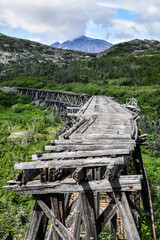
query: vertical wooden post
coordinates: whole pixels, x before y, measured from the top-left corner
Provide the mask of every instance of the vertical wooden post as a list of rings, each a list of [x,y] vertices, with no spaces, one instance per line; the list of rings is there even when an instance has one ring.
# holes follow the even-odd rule
[[[95,192],[94,194],[95,208],[96,220],[99,216],[99,212],[100,204],[100,193],[99,192]],[[94,180],[100,180],[101,178],[101,167],[96,168],[98,167],[94,168]]]
[[[64,208],[64,198],[63,194],[52,194],[51,197],[51,208],[56,218],[60,220],[63,224],[65,223]],[[59,240],[61,239],[59,235],[56,231],[56,230],[52,228],[52,230],[50,230],[48,239],[51,240]]]
[[[83,211],[84,218],[85,230],[85,240],[89,240],[90,238],[94,240],[98,240],[97,233],[96,221],[95,210],[94,201],[94,197],[92,192],[85,192],[87,193],[82,193],[81,195]]]
[[[79,195],[78,200],[76,212],[75,218],[74,225],[73,237],[77,240],[81,239],[80,238],[81,229],[82,217],[82,206],[81,195]]]

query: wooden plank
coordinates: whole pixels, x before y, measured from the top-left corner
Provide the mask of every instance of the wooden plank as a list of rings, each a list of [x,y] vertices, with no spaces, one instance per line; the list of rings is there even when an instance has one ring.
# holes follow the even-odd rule
[[[114,134],[108,133],[109,134],[105,133],[96,133],[98,134],[94,133],[96,134],[84,134],[82,135],[78,134],[78,139],[84,141],[82,140],[86,140],[88,141],[94,139],[94,141],[99,138],[100,140],[105,139],[119,140],[119,139],[123,140],[124,138],[124,141],[130,141],[131,139],[130,133],[126,134],[116,134],[116,133]],[[75,140],[77,137],[77,135],[74,135],[70,136],[71,141],[72,140]]]
[[[112,158],[106,157],[102,157],[104,158],[92,158],[76,159],[68,160],[70,159],[60,160],[42,161],[26,162],[16,163],[14,166],[15,169],[33,169],[50,168],[68,168],[85,167],[104,166],[109,166],[107,165],[114,166],[114,164],[124,164],[124,158],[122,157]]]
[[[3,188],[13,190],[20,193],[25,194],[39,194],[60,193],[66,193],[90,191],[102,192],[104,191],[108,192],[117,191],[134,191],[141,190],[141,180],[142,176],[140,175],[129,175],[125,176],[125,175],[118,178],[120,179],[117,178],[111,182],[110,183],[107,179],[96,181],[82,182],[81,184],[77,184],[73,179],[67,179],[63,181],[51,182],[42,183],[38,180],[33,181],[29,182],[25,185],[12,185],[3,187]]]
[[[74,140],[69,139],[71,140],[65,139],[67,140],[59,140],[61,139],[57,140],[51,141],[51,145],[53,146],[57,145],[55,146],[62,145],[73,145],[71,146],[80,145],[84,145],[82,146],[87,145],[111,145],[116,144],[114,145],[123,144],[127,144],[125,145],[130,144],[128,145],[133,144],[133,145],[135,144],[135,140],[129,139],[130,140],[126,139],[104,139],[106,140],[102,139],[96,140],[94,139],[86,141],[88,140],[84,139],[83,142],[81,138],[81,140],[78,140],[78,138]]]
[[[120,215],[122,219],[123,225],[127,235],[128,239],[129,240],[140,240],[140,237],[136,226],[130,209],[127,198],[125,192],[122,192],[120,193],[115,192],[113,193],[115,201],[117,205]]]
[[[85,229],[85,235],[84,239],[87,240],[91,238],[95,239],[93,240],[98,240],[97,228],[96,223],[96,219],[94,205],[94,197],[92,192],[91,191],[89,192],[81,193],[82,205],[84,221]]]
[[[108,150],[87,151],[81,151],[75,152],[55,153],[43,154],[42,157],[37,157],[37,155],[32,155],[32,160],[44,160],[59,159],[76,158],[93,157],[105,156],[116,155],[126,155],[130,153],[130,150],[128,149],[110,149]]]
[[[72,126],[69,130],[60,136],[60,137],[65,139],[69,138],[70,135],[75,131],[88,120],[83,118],[80,122],[78,122]]]
[[[49,146],[45,146],[45,151],[55,151],[57,152],[69,150],[72,151],[86,151],[84,150],[92,151],[99,150],[116,149],[123,149],[127,148],[128,149],[133,150],[136,144],[135,142],[130,144],[129,143],[109,144],[110,145],[105,144],[107,145],[102,144],[90,145],[65,145]]]
[[[75,238],[71,235],[60,221],[56,218],[54,214],[47,206],[42,200],[37,200],[37,201],[39,205],[45,213],[47,217],[48,217],[51,222],[51,223],[57,232],[63,240],[67,240],[65,239],[71,240],[75,240]]]

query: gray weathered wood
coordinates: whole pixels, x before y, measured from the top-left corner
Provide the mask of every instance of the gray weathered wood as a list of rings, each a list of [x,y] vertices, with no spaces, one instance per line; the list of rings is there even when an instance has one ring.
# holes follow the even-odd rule
[[[60,220],[61,219],[59,207],[59,201],[58,194],[52,194],[51,199],[51,209],[54,214],[56,218]],[[56,230],[55,230],[53,226],[52,225],[52,230],[50,234],[52,235],[52,239],[50,240],[60,240],[60,237]]]
[[[86,175],[86,169],[84,168],[78,168],[73,172],[73,176],[72,174],[74,181],[75,179],[75,181],[80,183],[81,181],[85,179]]]
[[[93,157],[105,156],[114,155],[126,155],[130,153],[129,149],[111,149],[107,150],[103,150],[91,151],[87,151],[69,152],[55,153],[43,154],[41,158],[40,156],[38,159],[37,155],[32,155],[32,160],[45,160],[58,159],[76,158]]]
[[[135,146],[135,142],[134,144],[132,143],[133,144],[126,143],[122,143],[116,144],[116,143],[111,145],[103,144],[103,145],[101,144],[97,145],[99,144],[91,145],[65,145],[49,146],[45,146],[45,150],[48,151],[55,151],[57,152],[69,150],[72,151],[87,151],[85,150],[92,151],[99,150],[116,149],[123,149],[127,148],[128,149],[132,149],[130,150],[134,149]]]
[[[83,203],[81,199],[81,195],[79,195],[78,200],[76,212],[75,216],[74,227],[73,236],[74,236],[76,240],[79,240],[80,238],[81,227],[82,219],[82,205]]]
[[[84,139],[83,141],[81,140],[75,139],[74,141],[70,139],[71,140],[65,139],[67,140],[60,139],[58,140],[51,141],[52,145],[57,145],[55,146],[62,145],[94,145],[92,144],[98,145],[96,144],[102,145],[100,144],[105,145],[111,145],[116,144],[114,145],[121,144],[133,144],[133,145],[135,144],[135,140],[129,139],[112,139],[114,140],[110,139],[101,139],[98,141],[93,139],[88,141]]]
[[[76,192],[93,191],[100,192],[107,191],[105,192],[120,191],[134,191],[141,190],[141,180],[142,176],[140,175],[128,175],[126,176],[121,176],[119,179],[117,178],[110,182],[106,179],[101,180],[97,181],[82,182],[81,184],[77,184],[75,180],[71,179],[69,179],[59,182],[52,182],[42,183],[38,180],[33,181],[29,182],[25,185],[12,185],[4,187],[3,188],[9,189],[24,194],[38,194],[59,193]]]
[[[115,201],[117,205],[120,215],[122,219],[123,225],[127,235],[128,239],[129,240],[140,240],[140,237],[136,226],[130,209],[127,198],[125,192],[122,192],[120,193],[115,192],[113,193]]]
[[[30,222],[29,227],[27,233],[25,237],[25,240],[43,240],[45,236],[46,229],[48,221],[48,219],[36,201],[35,203],[34,209],[30,220]],[[48,204],[50,204],[48,198],[46,198],[45,201],[47,201]]]
[[[42,209],[48,218],[50,219],[51,223],[56,231],[57,231],[61,238],[64,240],[68,239],[69,240],[75,240],[75,238],[71,235],[60,221],[56,218],[54,214],[47,206],[42,200],[37,200],[37,201],[39,205]]]
[[[96,219],[94,205],[94,197],[92,192],[88,192],[86,193],[82,193],[81,195],[82,203],[83,203],[82,205],[84,221],[85,229],[85,235],[84,239],[87,240],[91,238],[91,236],[94,240],[98,240],[97,228],[96,223]]]
[[[110,202],[109,204],[101,214],[98,218],[97,221],[97,229],[99,235],[103,230],[105,227],[116,213],[117,211],[117,205],[114,203]]]
[[[114,157],[112,158],[108,157],[105,157],[101,158],[93,158],[75,159],[71,159],[73,160],[67,159],[56,160],[46,161],[42,161],[28,162],[16,163],[14,167],[15,167],[15,169],[33,169],[50,168],[56,168],[54,167],[61,168],[68,168],[85,167],[104,166],[111,165],[109,166],[114,166],[114,164],[124,164],[124,158],[122,157]]]

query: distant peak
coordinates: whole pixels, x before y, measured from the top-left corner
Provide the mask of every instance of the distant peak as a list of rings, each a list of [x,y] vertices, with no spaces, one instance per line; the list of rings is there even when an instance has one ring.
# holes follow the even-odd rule
[[[114,45],[106,41],[101,39],[97,39],[85,36],[86,35],[83,35],[79,37],[70,41],[69,40],[64,42],[59,45],[58,46],[57,42],[52,44],[51,46],[54,47],[65,49],[75,50],[78,51],[92,53],[98,53],[103,51],[113,46]]]

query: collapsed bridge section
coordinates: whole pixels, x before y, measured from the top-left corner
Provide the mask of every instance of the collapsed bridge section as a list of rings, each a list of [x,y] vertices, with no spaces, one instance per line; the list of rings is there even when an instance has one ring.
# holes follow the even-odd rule
[[[15,169],[23,170],[16,180],[12,181],[8,181],[9,186],[3,187],[21,194],[32,194],[36,200],[28,231],[25,238],[29,240],[44,240],[49,219],[51,226],[47,236],[47,240],[56,239],[76,239],[97,240],[107,224],[110,223],[110,233],[117,239],[118,230],[117,232],[118,216],[120,216],[127,240],[137,240],[141,239],[140,226],[140,215],[139,210],[141,193],[144,210],[149,212],[150,208],[148,197],[147,186],[139,145],[144,144],[146,139],[139,135],[137,124],[138,115],[130,111],[123,106],[108,97],[102,96],[92,96],[75,115],[76,119],[76,123],[66,132],[60,136],[58,140],[52,141],[50,146],[45,146],[46,153],[39,151],[32,157],[32,162],[15,163]],[[108,202],[104,209],[100,206],[104,196],[107,198]]]

